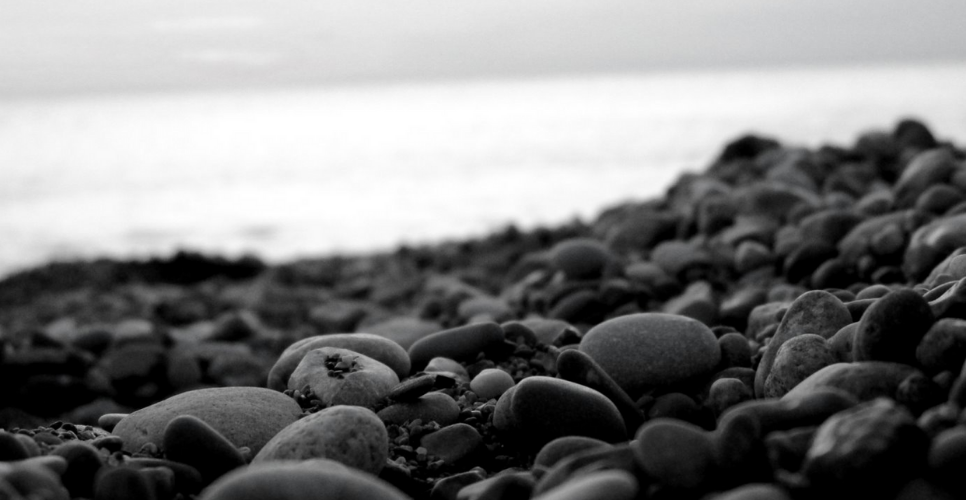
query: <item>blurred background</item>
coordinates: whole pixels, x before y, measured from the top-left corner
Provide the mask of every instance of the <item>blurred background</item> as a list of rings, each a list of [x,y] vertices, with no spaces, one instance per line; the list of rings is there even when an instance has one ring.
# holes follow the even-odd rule
[[[608,204],[657,196],[682,172],[703,170],[728,140],[750,131],[795,145],[849,144],[868,129],[889,129],[903,116],[922,119],[940,139],[966,143],[966,3],[959,0],[813,0],[808,2],[651,0],[647,2],[552,0],[466,2],[415,0],[399,3],[368,1],[132,0],[5,2],[0,11],[0,275],[53,259],[159,256],[184,248],[233,256],[250,253],[271,261],[342,252],[372,251],[484,233],[511,223],[523,228],[591,217]]]

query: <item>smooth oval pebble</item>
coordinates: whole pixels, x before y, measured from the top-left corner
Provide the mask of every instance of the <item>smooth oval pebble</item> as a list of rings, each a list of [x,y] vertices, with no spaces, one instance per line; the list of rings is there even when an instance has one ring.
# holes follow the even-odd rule
[[[579,435],[591,437],[613,443],[626,439],[626,429],[621,415],[614,403],[598,392],[575,383],[564,380],[542,376],[532,376],[522,380],[515,388],[510,405],[513,420],[521,434],[531,447],[539,448],[555,438],[571,435]]]
[[[371,406],[381,400],[399,383],[399,379],[392,369],[377,360],[351,350],[333,347],[323,347],[307,352],[288,379],[288,388],[292,390],[302,390],[307,388],[326,406],[342,405]],[[339,363],[352,366],[344,370],[330,369],[329,365],[333,359],[338,359]]]
[[[633,500],[638,494],[638,480],[630,473],[623,470],[604,470],[580,476],[559,486],[534,497],[534,500],[598,500],[604,494],[608,500]]]
[[[645,423],[637,433],[636,442],[632,445],[637,460],[646,473],[664,485],[687,490],[696,490],[707,484],[714,472],[715,466],[715,446],[708,434],[699,427],[676,419],[656,418]]]
[[[182,415],[171,420],[164,431],[162,449],[168,459],[195,467],[201,474],[206,485],[235,468],[245,465],[245,459],[236,447],[226,438],[202,420],[191,415]]]
[[[424,423],[435,422],[442,426],[453,424],[458,420],[460,410],[459,406],[453,398],[441,392],[431,392],[411,401],[398,402],[380,410],[377,414],[384,422],[399,425],[412,420],[421,419]]]
[[[388,456],[388,434],[384,424],[375,413],[368,409],[356,406],[334,406],[302,418],[283,429],[269,441],[253,459],[252,464],[281,460],[303,460],[315,458],[326,458],[369,473],[377,474],[382,470]]]
[[[911,289],[906,288],[894,291],[880,298],[868,308],[859,323],[853,341],[853,361],[886,361],[912,365],[916,363],[916,348],[935,321],[929,304],[923,297]]]
[[[586,333],[580,342],[579,349],[586,353],[598,363],[630,397],[637,398],[646,388],[668,385],[711,373],[720,361],[720,349],[715,336],[707,326],[694,319],[661,313],[639,313],[614,318],[599,324]]]
[[[279,391],[284,391],[287,387],[288,379],[306,354],[315,349],[323,347],[335,347],[354,351],[379,361],[392,369],[401,380],[410,374],[411,367],[409,355],[399,344],[382,336],[365,333],[346,333],[344,334],[329,334],[310,337],[300,340],[285,349],[269,373],[267,387]]]
[[[198,500],[410,500],[407,496],[390,484],[372,475],[346,467],[334,461],[323,459],[315,459],[301,462],[280,461],[255,465],[234,471],[224,476],[202,492]]]
[[[71,441],[58,446],[50,452],[51,455],[63,457],[67,463],[66,469],[61,475],[61,481],[68,490],[72,497],[79,497],[88,498],[92,497],[94,490],[94,478],[103,465],[103,461],[100,452],[90,444],[79,441]]]
[[[31,456],[24,445],[15,435],[0,429],[0,462],[6,462],[25,459]]]
[[[192,415],[206,422],[237,447],[247,447],[255,453],[283,428],[300,418],[303,411],[292,398],[274,390],[254,387],[227,387],[200,389],[179,394],[130,414],[118,423],[113,433],[124,440],[124,451],[136,452],[146,443],[162,443],[164,431],[170,421],[181,415]]]
[[[483,400],[495,399],[500,397],[504,392],[515,385],[512,376],[504,370],[492,368],[482,370],[476,377],[471,380],[470,385],[471,390],[479,396]]]
[[[600,278],[606,266],[611,260],[610,254],[607,248],[602,242],[588,238],[574,238],[558,242],[550,251],[550,261],[555,268],[561,271],[569,280],[583,280]]]
[[[98,418],[98,426],[109,432],[112,432],[113,428],[125,417],[129,414],[115,413],[109,413],[105,414]]]
[[[455,423],[425,435],[420,440],[420,446],[424,447],[431,454],[437,456],[445,462],[450,464],[455,463],[473,453],[483,442],[483,438],[475,428],[467,424],[461,423]]]
[[[764,397],[769,398],[777,398],[782,396],[812,374],[824,367],[838,362],[837,356],[823,336],[812,334],[802,334],[794,337],[784,342],[778,352],[764,386]]]
[[[413,369],[420,369],[425,367],[430,360],[436,357],[443,357],[459,360],[471,359],[487,349],[503,343],[504,339],[504,332],[496,322],[484,322],[466,325],[434,333],[417,340],[409,349],[408,353]]]
[[[534,465],[550,468],[560,460],[583,450],[595,448],[607,447],[612,446],[608,443],[598,439],[582,436],[564,436],[554,439],[543,446],[534,459]]]

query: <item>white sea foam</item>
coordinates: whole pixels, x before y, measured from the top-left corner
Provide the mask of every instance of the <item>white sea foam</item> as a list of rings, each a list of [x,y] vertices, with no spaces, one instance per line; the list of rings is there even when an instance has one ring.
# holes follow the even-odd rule
[[[511,222],[526,227],[591,216],[609,203],[657,196],[683,170],[702,170],[727,140],[747,131],[762,132],[792,144],[849,143],[868,128],[889,128],[903,115],[924,119],[940,137],[966,143],[966,63],[889,67],[755,70],[340,87],[84,97],[0,102],[0,273],[53,258],[163,254],[181,247],[232,254],[252,252],[271,260],[331,252],[382,249],[403,242],[422,242],[481,233]]]

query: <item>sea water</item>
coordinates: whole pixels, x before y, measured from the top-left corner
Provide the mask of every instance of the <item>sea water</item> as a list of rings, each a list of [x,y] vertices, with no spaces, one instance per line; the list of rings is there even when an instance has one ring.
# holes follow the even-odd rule
[[[923,119],[940,138],[966,144],[966,62],[896,66],[774,69],[333,86],[319,88],[255,89],[196,92],[70,96],[0,100],[0,274],[52,259],[161,256],[182,248],[233,255],[251,253],[271,261],[342,252],[372,251],[485,233],[511,223],[523,228],[591,218],[606,205],[658,196],[681,172],[704,170],[727,141],[749,131],[765,134],[791,145],[852,144],[860,132],[891,128],[901,116]]]

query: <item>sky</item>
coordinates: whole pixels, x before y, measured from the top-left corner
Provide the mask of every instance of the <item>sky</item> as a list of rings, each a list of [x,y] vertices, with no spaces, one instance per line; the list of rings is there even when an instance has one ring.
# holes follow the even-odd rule
[[[614,0],[490,0],[479,2],[444,0],[408,0],[404,2],[365,0],[294,0],[283,2],[243,0],[40,0],[4,2],[0,10],[0,98],[28,98],[76,94],[317,85],[380,81],[499,78],[727,67],[843,65],[966,60],[966,3],[961,0],[815,0],[791,2],[768,0],[689,1],[685,0],[618,1]]]

